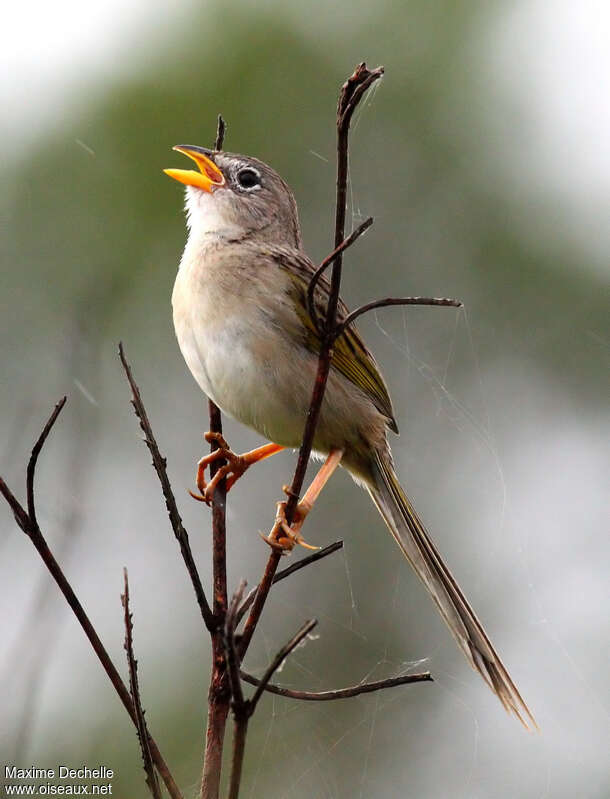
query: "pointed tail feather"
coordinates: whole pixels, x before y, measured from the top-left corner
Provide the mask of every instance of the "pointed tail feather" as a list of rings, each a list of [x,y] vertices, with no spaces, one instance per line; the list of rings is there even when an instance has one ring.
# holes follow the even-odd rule
[[[442,616],[470,664],[483,678],[508,712],[513,712],[525,727],[537,729],[537,724],[473,611],[443,560],[402,488],[395,473],[389,456],[384,453],[377,455],[374,467],[374,484],[368,486],[369,493],[402,551],[432,596]]]

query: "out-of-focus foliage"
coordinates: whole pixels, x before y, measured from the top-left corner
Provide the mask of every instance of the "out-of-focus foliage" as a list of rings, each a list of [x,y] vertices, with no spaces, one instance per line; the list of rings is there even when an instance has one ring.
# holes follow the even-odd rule
[[[607,545],[602,525],[604,357],[607,353],[607,288],[602,271],[586,267],[593,254],[550,191],[531,191],[510,146],[511,130],[497,134],[496,120],[511,118],[515,140],[524,134],[483,55],[497,19],[486,4],[413,3],[311,5],[311,14],[277,3],[197,7],[145,39],[133,39],[134,70],[81,96],[3,173],[2,474],[16,486],[30,445],[57,396],[68,391],[70,401],[45,453],[39,476],[40,520],[117,662],[121,659],[120,567],[130,566],[136,644],[148,721],[187,795],[195,794],[202,744],[208,648],[114,355],[119,338],[125,341],[207,579],[208,515],[185,496],[206,424],[204,403],[184,366],[173,337],[169,297],[184,237],[180,190],[160,172],[181,160],[170,148],[178,142],[212,144],[218,111],[229,121],[226,146],[270,162],[296,190],[308,252],[318,261],[331,244],[334,179],[334,114],[338,87],[359,60],[386,65],[387,76],[356,118],[351,153],[351,214],[376,217],[374,228],[348,255],[343,294],[351,304],[376,296],[407,293],[453,296],[465,301],[466,313],[432,309],[385,311],[361,325],[388,378],[403,436],[392,443],[405,483],[503,654],[542,728],[542,736],[526,736],[467,668],[364,495],[343,477],[333,482],[312,519],[308,538],[322,542],[345,536],[346,553],[278,587],[248,665],[256,672],[305,616],[320,616],[319,639],[308,643],[279,676],[284,683],[320,689],[398,673],[425,656],[437,682],[338,705],[300,706],[277,699],[263,702],[248,739],[244,796],[312,797],[479,796],[510,797],[602,797],[608,789],[604,765],[608,679],[600,645]],[[135,735],[83,639],[6,510],[2,513],[2,580],[7,649],[1,664],[2,752],[18,764],[105,764],[116,769],[115,796],[145,796]],[[266,555],[255,531],[267,528],[293,460],[286,453],[251,473],[230,496],[230,579],[256,581]],[[236,449],[246,449],[259,439],[228,420],[228,436]]]

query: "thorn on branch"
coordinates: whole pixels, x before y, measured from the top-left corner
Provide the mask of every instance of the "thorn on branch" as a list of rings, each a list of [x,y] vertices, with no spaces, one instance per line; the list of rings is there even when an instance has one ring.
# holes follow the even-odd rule
[[[124,613],[125,637],[124,646],[127,656],[130,692],[135,712],[135,721],[146,777],[146,783],[154,799],[161,799],[161,793],[157,775],[154,769],[150,748],[148,731],[144,716],[145,712],[142,707],[137,672],[137,661],[134,656],[133,643],[133,621],[129,606],[129,593],[128,572],[124,567],[124,592],[121,596]]]

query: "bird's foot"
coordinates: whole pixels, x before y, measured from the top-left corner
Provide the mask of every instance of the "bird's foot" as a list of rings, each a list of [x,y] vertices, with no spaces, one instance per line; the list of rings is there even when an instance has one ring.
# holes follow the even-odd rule
[[[199,493],[189,491],[190,495],[198,501],[211,505],[216,488],[222,479],[226,477],[226,490],[229,491],[235,483],[251,465],[278,452],[284,447],[271,443],[240,455],[233,452],[224,438],[220,433],[208,432],[203,435],[208,444],[214,442],[219,446],[216,450],[205,456],[198,463],[196,478],[196,482]],[[205,479],[205,471],[208,466],[218,460],[228,461],[219,468],[208,483]]]
[[[317,550],[321,548],[307,543],[300,532],[311,506],[305,501],[301,501],[296,507],[293,520],[290,526],[286,519],[286,501],[277,502],[277,512],[274,525],[268,536],[261,535],[263,539],[271,548],[284,554],[288,554],[297,544],[311,550]],[[289,488],[284,485],[284,491],[289,494]]]

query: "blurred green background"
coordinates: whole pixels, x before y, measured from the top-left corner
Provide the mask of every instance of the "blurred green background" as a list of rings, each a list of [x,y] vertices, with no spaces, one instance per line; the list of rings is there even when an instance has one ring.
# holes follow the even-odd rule
[[[608,795],[607,528],[607,408],[610,121],[607,112],[610,14],[598,4],[496,3],[257,3],[236,3],[109,3],[86,11],[70,3],[10,10],[14,33],[3,54],[2,311],[1,474],[21,496],[28,452],[57,398],[67,392],[69,402],[45,450],[38,473],[38,515],[50,543],[124,675],[120,597],[123,565],[129,568],[141,686],[151,730],[187,797],[198,792],[210,651],[115,355],[123,340],[164,454],[201,569],[209,585],[209,513],[187,497],[206,426],[206,404],[183,362],[173,335],[169,297],[185,236],[181,191],[160,170],[182,165],[170,146],[180,142],[212,144],[218,111],[228,120],[226,147],[270,162],[295,189],[308,253],[319,262],[331,248],[334,188],[335,106],[338,88],[359,60],[386,66],[386,77],[356,115],[352,140],[349,222],[373,215],[376,224],[347,256],[343,294],[350,305],[393,293],[459,297],[466,309],[385,309],[360,324],[388,379],[402,436],[392,442],[401,477],[536,716],[542,733],[528,736],[470,670],[364,494],[342,474],[335,478],[308,523],[307,539],[323,545],[344,536],[346,550],[277,587],[246,665],[256,674],[306,617],[320,618],[316,638],[297,651],[278,677],[284,685],[321,690],[429,667],[436,682],[319,706],[265,697],[248,733],[243,797],[602,797]],[[146,796],[135,733],[83,635],[6,507],[0,515],[3,643],[0,674],[1,760],[21,766],[102,765],[115,769],[114,796]],[[286,452],[254,470],[229,496],[229,576],[233,588],[242,576],[255,584],[268,554],[256,531],[268,529],[295,456]],[[236,451],[261,443],[253,433],[226,419],[226,434]]]

